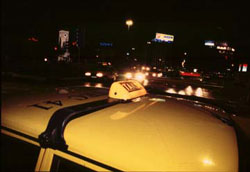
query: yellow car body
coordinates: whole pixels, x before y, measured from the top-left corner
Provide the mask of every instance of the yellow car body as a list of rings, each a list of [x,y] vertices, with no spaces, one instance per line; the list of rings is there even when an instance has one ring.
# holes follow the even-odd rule
[[[216,118],[211,114],[216,112],[220,115],[227,115],[222,112],[217,111],[212,106],[161,96],[154,96],[147,94],[146,90],[137,82],[132,80],[115,82],[110,88],[109,95],[90,98],[84,98],[80,99],[70,94],[62,94],[56,93],[39,95],[41,96],[28,95],[13,99],[7,99],[2,102],[1,117],[1,134],[23,141],[36,146],[40,150],[37,159],[34,171],[53,171],[55,158],[61,158],[78,165],[85,171],[86,169],[96,171],[217,171],[238,171],[238,149],[236,133],[233,127]],[[59,137],[51,138],[51,142],[49,137],[58,131],[58,127],[52,128],[59,123]],[[14,167],[15,162],[12,162]]]

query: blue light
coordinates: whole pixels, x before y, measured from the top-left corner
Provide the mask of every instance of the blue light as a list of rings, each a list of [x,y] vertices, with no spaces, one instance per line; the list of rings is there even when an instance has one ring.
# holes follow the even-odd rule
[[[112,43],[100,42],[100,44],[98,45],[105,47],[112,47],[113,46]]]

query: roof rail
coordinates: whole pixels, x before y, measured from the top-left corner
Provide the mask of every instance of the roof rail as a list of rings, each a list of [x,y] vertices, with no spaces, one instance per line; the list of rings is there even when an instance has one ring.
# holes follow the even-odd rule
[[[68,146],[65,141],[64,138],[64,131],[67,124],[72,120],[88,114],[99,110],[108,107],[115,105],[122,102],[121,100],[107,99],[103,99],[105,100],[101,100],[83,104],[68,107],[60,109],[54,113],[50,119],[47,127],[45,131],[39,135],[39,142],[41,146],[42,147],[46,148],[50,148],[62,150],[67,150]]]

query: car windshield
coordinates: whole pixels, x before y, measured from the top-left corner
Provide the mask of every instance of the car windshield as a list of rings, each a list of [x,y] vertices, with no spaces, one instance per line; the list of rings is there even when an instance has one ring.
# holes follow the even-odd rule
[[[73,1],[28,1],[3,0],[1,8],[2,14],[1,58],[2,62],[2,101],[15,96],[22,96],[28,91],[35,91],[41,95],[44,89],[64,87],[71,88],[77,86],[83,89],[91,87],[91,91],[100,93],[100,89],[106,89],[102,92],[105,96],[112,83],[101,80],[105,77],[112,81],[119,81],[131,79],[138,80],[151,95],[158,95],[171,96],[177,98],[185,98],[210,104],[214,104],[223,108],[230,109],[233,114],[240,117],[234,121],[238,124],[250,140],[250,130],[246,123],[250,122],[250,64],[249,41],[249,24],[248,5],[243,2],[216,1],[212,0],[198,1],[168,1],[133,1],[95,0]],[[113,71],[105,73],[100,72],[93,77],[91,71]]]

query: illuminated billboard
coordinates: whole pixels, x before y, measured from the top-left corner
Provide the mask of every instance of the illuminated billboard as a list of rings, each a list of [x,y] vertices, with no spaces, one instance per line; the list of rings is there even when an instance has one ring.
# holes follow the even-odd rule
[[[160,33],[156,33],[155,41],[164,42],[173,42],[174,40],[174,36],[172,35],[164,34]]]
[[[239,64],[239,72],[247,72],[248,66],[248,64]]]
[[[213,46],[215,46],[215,42],[214,41],[206,40],[205,42],[205,46],[215,47]]]
[[[69,41],[69,31],[64,30],[60,30],[59,33],[59,43],[61,48],[63,48],[65,43]]]

